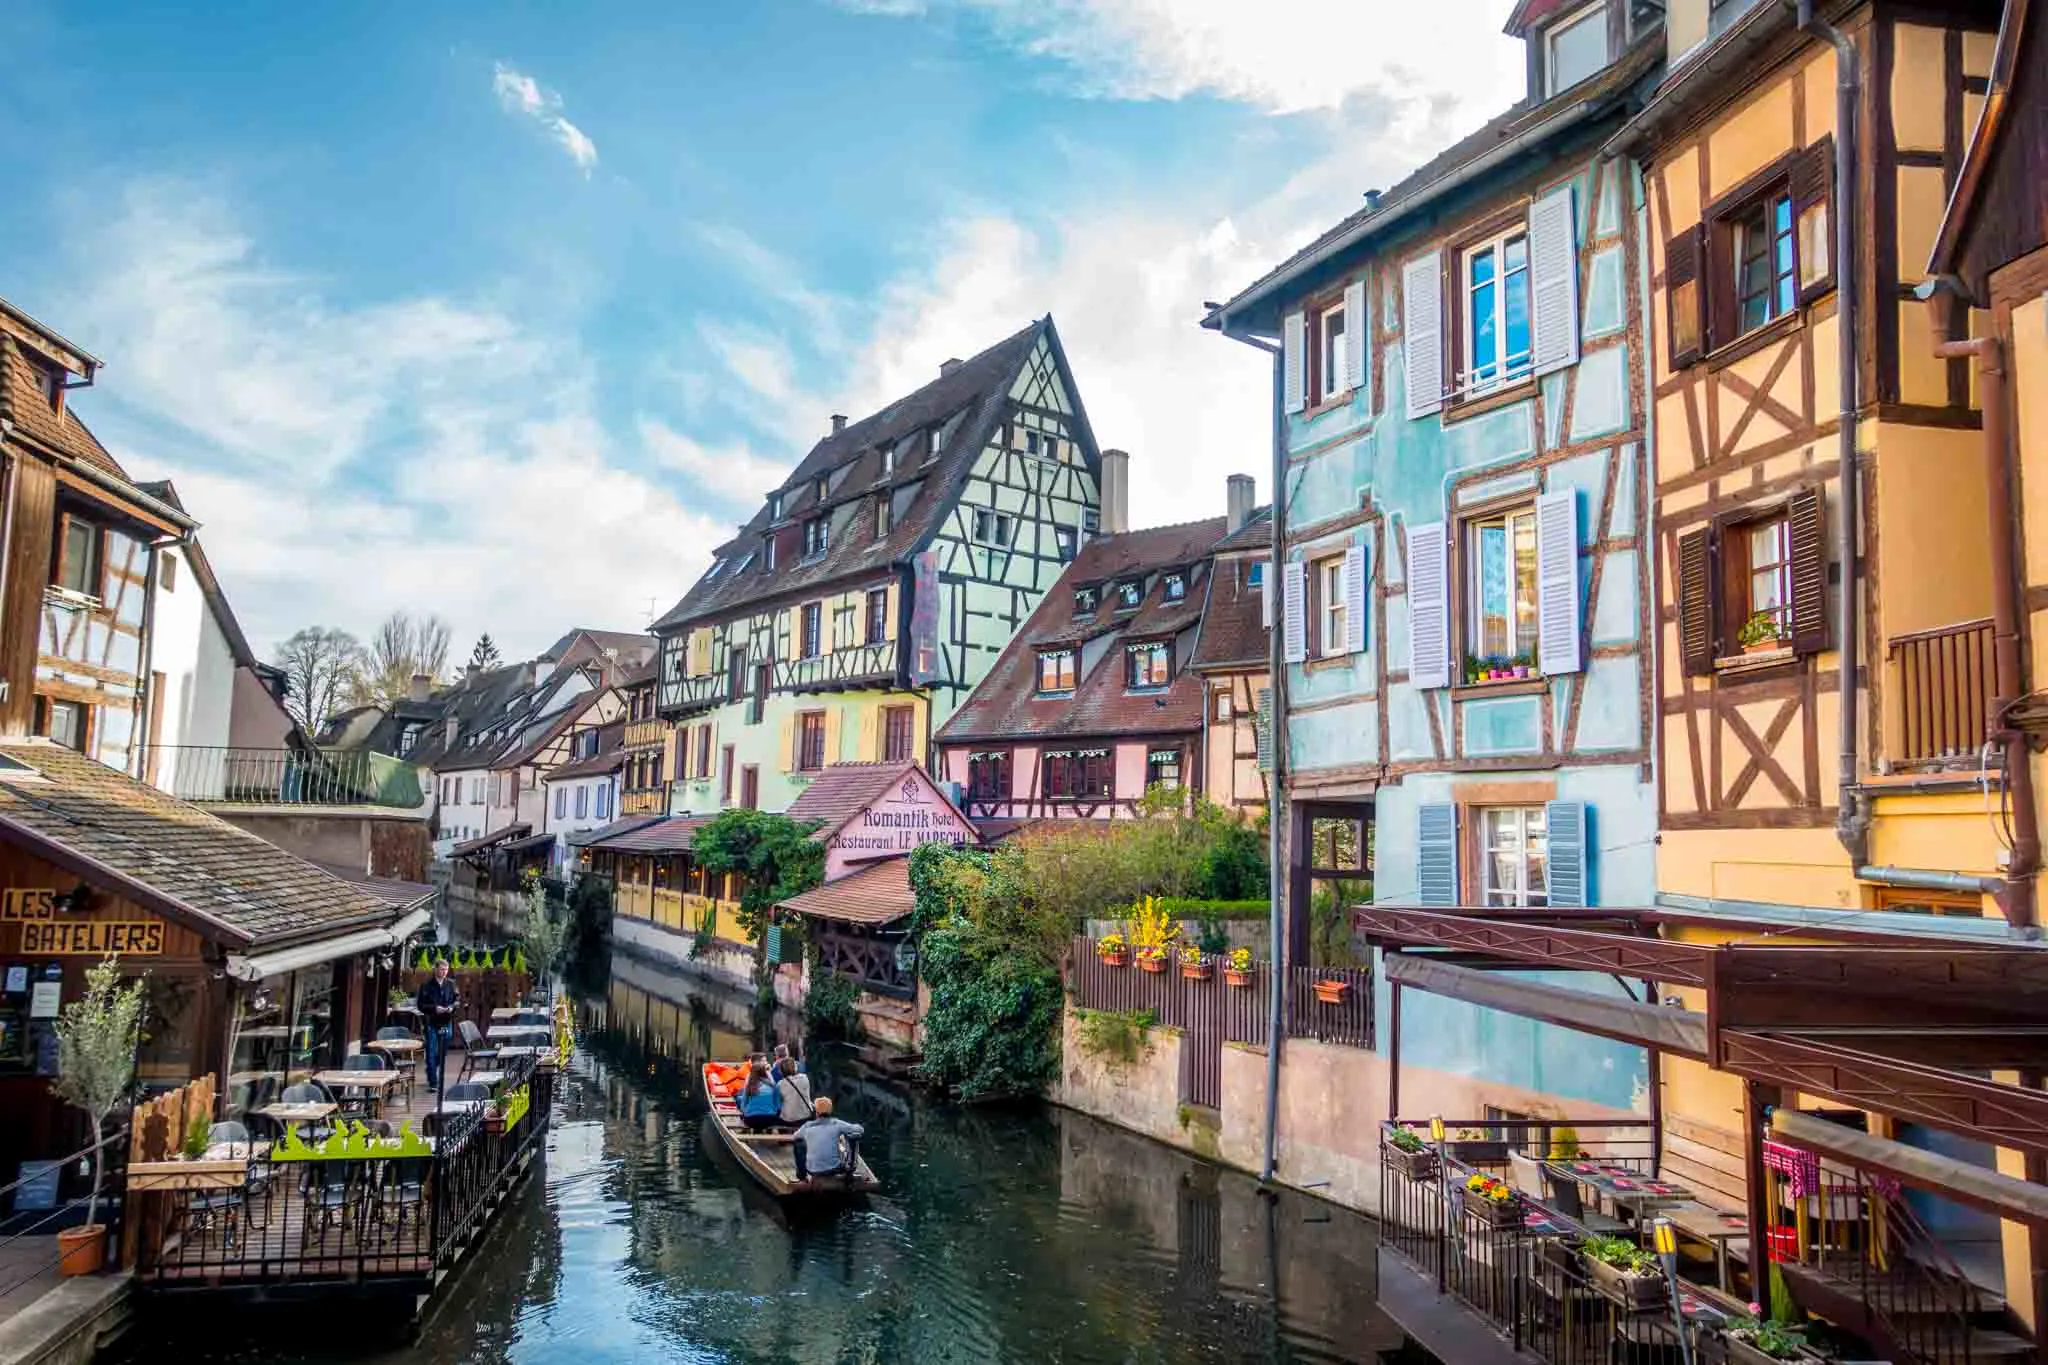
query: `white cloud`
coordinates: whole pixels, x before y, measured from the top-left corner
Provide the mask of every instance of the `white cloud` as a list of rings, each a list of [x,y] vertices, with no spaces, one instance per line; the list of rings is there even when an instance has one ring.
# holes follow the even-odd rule
[[[657,419],[643,417],[637,426],[641,446],[658,465],[683,475],[702,491],[725,502],[738,523],[750,517],[768,490],[783,482],[796,460],[765,456],[740,443],[708,445]]]
[[[542,88],[534,78],[501,62],[495,65],[493,87],[504,110],[532,119],[541,126],[587,176],[599,159],[595,142],[563,114],[563,101],[557,93]]]

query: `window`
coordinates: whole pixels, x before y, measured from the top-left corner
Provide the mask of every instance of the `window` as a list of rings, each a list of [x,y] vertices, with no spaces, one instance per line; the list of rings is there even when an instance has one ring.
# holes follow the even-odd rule
[[[1519,226],[1498,237],[1469,246],[1461,255],[1461,365],[1458,388],[1462,395],[1475,395],[1528,376],[1533,361],[1527,231]]]
[[[814,492],[815,501],[821,504],[828,498],[830,489],[829,476],[821,476],[815,481]]]
[[[869,590],[866,597],[866,642],[871,645],[885,642],[889,633],[888,604],[889,598],[887,588]]]
[[[1042,758],[1042,789],[1047,799],[1064,800],[1109,799],[1113,793],[1113,772],[1109,750],[1104,749],[1070,751],[1047,751]]]
[[[1226,687],[1217,689],[1213,692],[1211,713],[1213,721],[1220,723],[1228,723],[1234,719],[1234,702],[1232,692]]]
[[[1782,501],[1724,516],[1713,524],[1681,535],[1678,546],[1679,649],[1688,675],[1705,676],[1755,645],[1760,650],[1785,649],[1799,655],[1816,653],[1827,647],[1827,564],[1823,492],[1817,487],[1799,488]],[[1753,620],[1759,628],[1745,631]]]
[[[63,517],[57,580],[57,585],[75,593],[98,597],[101,586],[100,560],[101,544],[100,528],[67,514]]]
[[[728,701],[738,701],[746,694],[746,671],[747,661],[744,651],[737,647],[729,647],[727,656],[728,688]]]
[[[580,820],[586,818],[588,814],[589,798],[589,789],[586,784],[578,783],[575,790],[575,818]]]
[[[907,706],[884,707],[881,712],[882,734],[882,759],[887,762],[906,761],[913,757],[914,739],[914,708]]]
[[[1337,555],[1316,561],[1312,570],[1317,602],[1317,653],[1326,658],[1344,655],[1348,648],[1348,596],[1346,587],[1344,555]]]
[[[1535,508],[1526,506],[1465,522],[1462,572],[1466,602],[1464,651],[1471,659],[1511,661],[1520,658],[1534,659],[1538,645],[1538,559]]]
[[[758,809],[759,801],[759,771],[757,765],[745,765],[741,772],[740,804],[746,809]]]
[[[1310,392],[1318,404],[1330,401],[1346,391],[1346,340],[1347,310],[1342,300],[1310,314],[1309,323],[1313,373]]]
[[[88,711],[85,705],[75,701],[45,700],[45,734],[57,743],[81,752],[86,751],[88,736]]]
[[[1141,604],[1144,594],[1144,584],[1141,578],[1120,580],[1116,585],[1117,609],[1121,611],[1135,609]]]
[[[166,552],[161,555],[159,574],[159,583],[162,591],[166,593],[174,592],[176,588],[178,559],[175,555]]]
[[[975,509],[973,523],[973,537],[977,542],[1000,547],[1010,546],[1013,530],[1013,518],[1009,515],[986,509]]]
[[[1182,784],[1182,751],[1178,749],[1150,750],[1147,757],[1147,789],[1162,787],[1169,790],[1178,790]]]
[[[1697,362],[1703,355],[1790,315],[1834,286],[1829,226],[1833,188],[1833,141],[1827,137],[1770,165],[1707,209],[1701,224],[1666,243],[1665,274],[1671,365],[1677,369]]]
[[[1149,690],[1166,687],[1170,680],[1170,646],[1166,641],[1130,644],[1126,648],[1126,684],[1128,690]]]
[[[1245,576],[1244,580],[1247,586],[1255,588],[1263,586],[1266,566],[1266,560],[1251,560],[1245,566]]]
[[[772,681],[772,671],[770,665],[763,663],[754,666],[753,689],[749,699],[748,724],[758,724],[762,720],[765,702]]]
[[[820,654],[820,635],[822,608],[820,603],[807,603],[800,608],[800,628],[799,657],[808,659]]]
[[[777,538],[772,534],[765,539],[764,546],[764,571],[773,572],[777,565]]]
[[[595,818],[601,821],[610,819],[612,796],[610,782],[600,782],[596,791],[596,801]]]
[[[1061,563],[1068,563],[1073,560],[1077,551],[1078,535],[1074,527],[1056,526],[1054,532],[1057,557]]]
[[[1980,896],[1889,888],[1877,888],[1875,909],[1893,912],[1968,918],[1983,918],[1984,912]]]
[[[566,819],[567,809],[567,788],[558,787],[555,794],[554,809],[554,815],[557,820]]]
[[[1552,25],[1545,35],[1546,95],[1554,95],[1570,88],[1600,71],[1607,64],[1607,19],[1605,3],[1595,3]]]
[[[1186,592],[1186,575],[1178,570],[1165,575],[1163,581],[1164,596],[1169,601],[1178,601],[1184,599]]]
[[[1710,0],[1708,38],[1716,37],[1756,6],[1759,0]]]
[[[731,806],[733,799],[733,785],[735,773],[735,745],[724,745],[721,751],[721,806]]]
[[[1092,536],[1098,534],[1100,530],[1100,513],[1098,508],[1088,507],[1083,510],[1082,530],[1085,535]]]
[[[771,522],[782,520],[784,504],[784,495],[780,490],[770,494],[768,509],[768,515]]]
[[[1062,442],[1060,437],[1048,434],[1044,437],[1042,453],[1046,459],[1056,461],[1062,458]]]
[[[1010,790],[1010,753],[1006,751],[970,752],[968,763],[968,799],[973,800],[1002,800],[1008,797]]]
[[[886,479],[894,474],[896,465],[896,450],[894,445],[880,450],[880,477]]]
[[[416,746],[420,731],[420,726],[408,726],[400,732],[398,747],[399,757],[409,756]]]
[[[875,496],[875,534],[877,539],[885,538],[893,531],[893,510],[891,496],[887,491]]]
[[[1791,201],[1788,193],[1773,193],[1742,211],[1729,225],[1727,244],[1732,253],[1737,314],[1736,335],[1746,334],[1793,310],[1797,303]]]
[[[711,776],[712,766],[712,744],[713,730],[711,725],[704,724],[697,727],[696,761],[695,776],[700,779],[707,779]]]
[[[1098,589],[1091,585],[1076,589],[1074,595],[1074,612],[1076,616],[1091,616],[1096,609],[1098,601]]]
[[[823,555],[829,547],[830,524],[828,517],[820,516],[805,521],[803,531],[803,545],[804,557],[808,559]]]
[[[1486,906],[1542,906],[1548,903],[1547,859],[1548,845],[1545,808],[1541,805],[1526,807],[1477,807],[1481,883]]]
[[[936,460],[941,452],[944,431],[940,428],[931,428],[928,433],[927,443],[924,457],[926,462]]]
[[[1792,584],[1790,523],[1783,508],[1762,517],[1730,526],[1724,534],[1723,545],[1728,574],[1729,619],[1739,634],[1750,622],[1762,618],[1778,640],[1790,640]],[[1740,642],[1723,642],[1724,653],[1735,653]]]
[[[1073,649],[1041,651],[1038,656],[1038,691],[1041,695],[1070,692],[1076,688],[1077,655]]]
[[[458,776],[454,780],[454,804],[464,804],[464,779]]]
[[[1026,453],[1034,456],[1041,453],[1041,434],[1036,431],[1025,431],[1025,445]]]
[[[799,713],[796,760],[798,771],[813,772],[822,769],[825,763],[825,714],[821,710]]]

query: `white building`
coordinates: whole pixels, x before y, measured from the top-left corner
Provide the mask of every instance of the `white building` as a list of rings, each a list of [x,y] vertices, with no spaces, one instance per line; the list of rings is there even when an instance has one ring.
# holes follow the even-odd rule
[[[619,778],[623,764],[622,725],[612,724],[577,732],[572,740],[573,757],[544,775],[542,783],[545,801],[543,830],[556,838],[550,857],[551,867],[557,875],[566,875],[572,861],[571,836],[607,825],[618,817]]]

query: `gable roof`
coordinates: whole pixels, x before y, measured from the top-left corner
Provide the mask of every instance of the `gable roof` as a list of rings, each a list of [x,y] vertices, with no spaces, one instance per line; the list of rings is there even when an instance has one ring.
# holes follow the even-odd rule
[[[623,764],[624,756],[622,745],[625,725],[624,721],[610,721],[597,726],[597,750],[593,754],[558,765],[542,775],[543,782],[574,779],[607,774],[618,771]]]
[[[714,551],[714,565],[650,629],[663,634],[750,604],[907,561],[938,528],[1002,412],[1015,379],[1041,338],[1046,340],[1074,411],[1074,434],[1089,468],[1099,468],[1099,456],[1051,318],[1047,315],[867,417],[821,439],[735,537]],[[779,551],[777,569],[767,571],[764,538],[778,530],[788,535],[822,511],[831,514],[830,548],[812,561],[799,560],[797,550]],[[876,538],[875,495],[886,489],[898,498],[909,485],[919,486],[885,537]],[[896,460],[894,473],[883,476],[883,452],[934,430],[943,439],[938,457],[927,462],[920,448]],[[784,493],[781,517],[771,517],[772,495]],[[820,477],[828,479],[827,497],[821,504],[814,488]]]
[[[580,845],[615,852],[655,854],[682,854],[692,851],[696,831],[711,821],[710,816],[658,816],[653,818],[629,817],[579,840]]]
[[[2048,26],[2034,21],[2034,0],[2006,0],[1982,108],[1940,224],[1928,267],[1930,274],[1960,274],[1978,306],[1989,304],[1986,287],[1990,270],[2037,247],[2048,234],[2048,224],[2011,222],[2001,225],[2013,239],[1998,244],[1978,262],[1969,249],[1980,230],[1976,212],[2001,173],[2001,161],[2011,163],[2002,173],[2023,180],[2040,174],[2006,152],[2007,148],[2038,147],[2048,120],[2043,108],[2048,89],[2020,90],[2025,81],[2041,86],[2041,74],[2048,61]]]
[[[1098,537],[1084,546],[978,685],[934,736],[942,742],[1033,736],[1100,736],[1174,733],[1201,728],[1203,684],[1180,660],[1166,689],[1131,693],[1124,686],[1123,643],[1169,637],[1202,622],[1213,549],[1224,536],[1227,520],[1222,517]],[[1071,694],[1044,698],[1037,691],[1038,654],[1045,649],[1107,642]],[[1116,580],[1143,575],[1146,591],[1136,610],[1117,611],[1111,595]],[[1177,602],[1165,597],[1164,572],[1175,567],[1189,571],[1186,595]],[[1092,614],[1076,614],[1074,591],[1088,584],[1102,584],[1101,599]]]
[[[1270,630],[1265,626],[1262,589],[1247,582],[1242,565],[1265,561],[1240,559],[1216,564],[1207,579],[1200,636],[1186,666],[1193,670],[1264,668],[1270,663]]]
[[[0,837],[24,845],[37,856],[66,867],[214,940],[245,948],[326,937],[343,930],[382,927],[395,919],[393,902],[349,883],[212,814],[62,746],[40,739],[0,738],[0,758],[11,761],[0,777]]]
[[[432,702],[433,722],[408,757],[415,765],[447,768],[480,766],[475,762],[456,762],[453,757],[464,745],[465,738],[474,738],[486,724],[501,717],[515,698],[532,687],[533,664],[523,662],[468,674],[452,686],[436,694]],[[456,723],[456,737],[450,741],[445,723],[452,718]]]
[[[1255,508],[1238,530],[1227,535],[1214,547],[1214,553],[1221,554],[1240,553],[1248,551],[1270,551],[1272,546],[1272,507],[1268,504]]]
[[[786,811],[791,820],[820,823],[815,838],[826,841],[860,813],[882,799],[892,788],[913,777],[954,811],[964,829],[973,827],[943,787],[933,780],[916,760],[835,763],[824,768]]]
[[[858,870],[781,902],[777,908],[800,914],[849,923],[873,925],[888,924],[912,914],[915,909],[915,899],[908,881],[908,857],[897,856],[864,865]]]

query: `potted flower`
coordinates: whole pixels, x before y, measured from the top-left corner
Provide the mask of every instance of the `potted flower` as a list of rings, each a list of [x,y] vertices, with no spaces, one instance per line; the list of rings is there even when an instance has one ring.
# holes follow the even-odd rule
[[[1740,628],[1737,635],[1737,641],[1745,655],[1767,653],[1780,649],[1782,640],[1778,619],[1775,613],[1768,611],[1757,611]]]
[[[1232,987],[1241,989],[1250,987],[1252,980],[1252,957],[1250,948],[1241,946],[1230,951],[1227,958],[1224,973],[1227,984]]]
[[[1519,1226],[1524,1221],[1525,1211],[1520,1196],[1511,1186],[1496,1177],[1474,1172],[1467,1180],[1461,1195],[1467,1211],[1497,1227]]]
[[[1382,1159],[1413,1181],[1423,1183],[1434,1182],[1439,1174],[1439,1156],[1416,1132],[1404,1127],[1394,1126],[1383,1131]]]
[[[1765,1365],[1769,1362],[1810,1359],[1805,1329],[1764,1318],[1762,1306],[1752,1301],[1748,1306],[1748,1313],[1730,1313],[1722,1326],[1720,1343],[1724,1360],[1742,1365]]]
[[[1160,944],[1152,944],[1137,948],[1135,956],[1139,967],[1148,973],[1161,974],[1165,972],[1167,964],[1167,948]]]
[[[144,1008],[144,983],[139,979],[123,987],[117,958],[110,955],[87,971],[85,995],[65,1006],[55,1026],[58,1040],[58,1074],[51,1088],[60,1098],[85,1112],[92,1130],[91,1164],[93,1181],[83,1225],[58,1232],[61,1273],[68,1276],[94,1273],[104,1262],[105,1228],[96,1221],[104,1168],[103,1149],[107,1117],[126,1094],[132,1082]]]
[[[1321,1003],[1328,1005],[1341,1005],[1346,999],[1351,988],[1349,982],[1338,979],[1319,979],[1312,983],[1317,1000]]]
[[[1532,659],[1527,655],[1517,655],[1513,664],[1513,676],[1518,680],[1524,680],[1533,676],[1534,666]]]
[[[1203,981],[1210,979],[1213,971],[1213,961],[1206,958],[1198,947],[1187,945],[1180,949],[1180,964],[1183,977],[1190,980]]]
[[[1654,1256],[1626,1238],[1589,1234],[1579,1247],[1589,1276],[1596,1286],[1631,1310],[1652,1308],[1664,1303],[1668,1286]]]
[[[1096,949],[1099,960],[1106,966],[1120,968],[1126,966],[1128,961],[1128,949],[1125,939],[1120,933],[1112,932],[1097,941]]]

